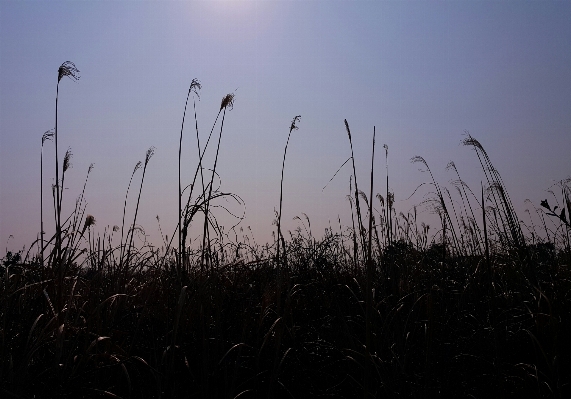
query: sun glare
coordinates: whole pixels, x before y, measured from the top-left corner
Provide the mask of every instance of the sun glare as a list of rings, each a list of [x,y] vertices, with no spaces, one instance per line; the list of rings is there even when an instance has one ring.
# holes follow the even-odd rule
[[[262,34],[270,24],[273,19],[271,11],[272,7],[272,2],[235,0],[213,0],[202,3],[203,7],[208,9],[208,12],[212,17],[205,21],[206,29],[211,30],[215,36],[223,36],[225,40],[231,39],[240,41],[249,40],[258,35]]]

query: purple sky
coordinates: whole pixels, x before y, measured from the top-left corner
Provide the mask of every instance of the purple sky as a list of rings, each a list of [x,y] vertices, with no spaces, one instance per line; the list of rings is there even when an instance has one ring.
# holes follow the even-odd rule
[[[300,225],[293,218],[303,212],[309,216],[314,235],[320,237],[328,225],[350,225],[350,207],[346,199],[351,171],[347,164],[323,192],[322,188],[351,153],[343,122],[346,117],[352,129],[359,180],[366,193],[373,126],[377,132],[377,146],[375,192],[386,192],[383,144],[389,145],[390,190],[395,192],[397,209],[404,212],[424,199],[421,193],[404,202],[419,184],[429,180],[409,159],[417,154],[424,157],[443,186],[455,176],[444,168],[453,159],[464,179],[476,190],[484,177],[473,151],[459,144],[466,129],[481,142],[501,174],[521,219],[525,219],[526,198],[538,206],[554,182],[571,176],[571,2],[434,2],[292,1],[70,2],[0,1],[0,242],[13,250],[30,245],[40,230],[40,146],[42,133],[54,126],[57,69],[66,60],[74,61],[82,78],[76,83],[65,78],[60,85],[59,118],[59,153],[71,146],[73,168],[67,172],[63,215],[68,216],[81,192],[89,164],[95,164],[86,189],[87,212],[97,218],[96,232],[102,233],[106,226],[121,225],[124,196],[133,167],[151,145],[157,147],[145,177],[138,220],[154,243],[160,245],[156,215],[160,215],[163,232],[170,236],[176,227],[178,142],[185,99],[191,79],[198,78],[203,86],[197,108],[200,137],[207,137],[224,94],[236,91],[234,110],[227,113],[217,169],[222,179],[222,190],[239,195],[245,202],[246,218],[240,226],[251,226],[259,243],[271,240],[273,213],[278,206],[282,157],[290,122],[295,115],[302,115],[298,130],[292,134],[285,167],[283,224],[286,231]],[[53,142],[47,142],[44,151],[44,215],[48,237],[54,230],[51,188],[55,174]],[[192,117],[187,117],[183,149],[183,183],[189,184],[198,158]],[[141,172],[137,173],[131,193],[127,220],[132,219]],[[211,168],[215,148],[211,148],[205,164]],[[201,234],[198,222],[191,232],[193,240]],[[242,208],[229,204],[233,211],[241,214]]]

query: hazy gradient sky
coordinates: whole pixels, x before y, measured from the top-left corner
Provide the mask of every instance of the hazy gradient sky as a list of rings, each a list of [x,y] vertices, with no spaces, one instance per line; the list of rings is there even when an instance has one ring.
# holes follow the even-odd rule
[[[477,190],[483,177],[473,150],[460,145],[465,129],[482,143],[502,176],[521,219],[527,197],[537,206],[553,182],[571,176],[571,2],[506,2],[257,1],[104,2],[94,1],[0,1],[0,242],[13,250],[30,245],[40,230],[40,148],[42,134],[54,126],[57,69],[65,61],[72,60],[80,71],[80,81],[61,80],[59,106],[59,155],[71,146],[73,167],[66,176],[64,214],[68,216],[81,192],[89,164],[95,164],[86,189],[87,212],[97,218],[96,232],[121,223],[125,193],[133,167],[151,145],[157,148],[147,170],[138,220],[154,243],[160,245],[156,215],[160,216],[163,233],[170,236],[176,227],[178,142],[185,99],[191,79],[198,78],[203,86],[197,107],[199,130],[203,140],[209,132],[224,94],[235,91],[235,108],[227,113],[217,169],[222,179],[222,190],[239,195],[245,201],[246,218],[240,226],[251,226],[259,242],[271,241],[272,221],[279,202],[280,170],[290,122],[295,115],[302,115],[298,131],[293,132],[285,167],[283,224],[287,230],[300,225],[293,217],[305,211],[312,223],[313,234],[320,237],[328,223],[350,225],[350,207],[346,199],[351,171],[347,164],[323,192],[322,188],[351,153],[343,122],[346,117],[351,127],[361,188],[367,191],[373,125],[377,132],[375,192],[386,192],[383,143],[389,146],[390,189],[395,192],[397,209],[404,211],[421,202],[428,189],[405,201],[418,185],[429,180],[409,159],[417,154],[425,157],[441,185],[456,177],[444,168],[452,159],[467,182]],[[47,141],[44,153],[44,215],[48,236],[54,232],[51,186],[54,180],[54,145]],[[192,117],[188,117],[183,144],[183,183],[189,184],[198,158]],[[132,218],[141,171],[137,172],[131,192],[127,221]],[[194,239],[200,235],[198,222],[191,234]],[[229,202],[231,210],[239,214],[243,209]],[[212,167],[213,147],[205,164]]]

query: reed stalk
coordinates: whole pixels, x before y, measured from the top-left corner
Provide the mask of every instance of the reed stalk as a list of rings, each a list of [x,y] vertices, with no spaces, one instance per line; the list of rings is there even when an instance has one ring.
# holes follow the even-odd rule
[[[125,197],[123,213],[122,219],[121,234],[120,247],[119,269],[121,269],[123,264],[124,246],[123,240],[124,238],[124,230],[125,222],[126,208],[128,196],[130,189],[131,184],[135,173],[141,166],[142,162],[138,161],[133,170],[132,174],[130,178]],[[127,231],[127,240],[130,233]]]
[[[374,126],[371,163],[370,188],[370,194],[368,203],[369,207],[369,221],[368,230],[367,253],[366,293],[366,345],[368,358],[374,351],[372,347],[372,323],[373,309],[372,284],[374,276],[374,266],[372,256],[372,241],[373,219],[372,207],[373,199],[374,158],[375,148],[375,143],[376,129]],[[369,367],[366,367],[365,372],[365,386],[364,395],[366,399],[370,394],[370,390],[372,386],[371,381],[371,377]]]
[[[492,163],[486,151],[478,140],[477,140],[468,133],[468,137],[461,142],[465,145],[470,146],[476,151],[478,159],[487,179],[489,189],[492,195],[492,198],[497,209],[500,210],[499,215],[502,227],[505,242],[512,247],[519,249],[525,246],[525,241],[518,218],[516,214],[502,179],[499,173]],[[507,223],[508,231],[505,227]]]
[[[59,169],[58,146],[58,111],[59,89],[59,84],[62,78],[66,76],[75,81],[79,80],[79,71],[73,62],[67,61],[58,68],[58,79],[56,89],[56,101],[55,124],[55,130],[54,134],[55,142],[55,168],[56,176],[55,183],[56,205],[56,252],[55,250],[56,258],[56,264],[61,263],[61,246],[62,242],[61,231],[61,190],[59,180]]]
[[[207,241],[209,249],[208,252],[210,258],[210,240],[207,240],[208,232],[208,216],[212,193],[213,184],[214,178],[216,171],[217,163],[219,152],[225,117],[226,111],[228,107],[233,108],[235,95],[232,93],[228,94],[222,99],[219,114],[223,109],[223,113],[218,142],[212,174],[211,179],[209,185],[209,192],[206,198],[205,209],[205,215],[203,235],[203,241],[201,261],[201,269],[205,268],[204,267],[204,259]]]
[[[179,270],[179,272],[182,267],[182,260],[184,257],[183,251],[182,232],[181,225],[182,227],[182,199],[181,176],[181,167],[182,145],[183,134],[185,118],[188,102],[191,92],[194,92],[198,97],[198,90],[202,87],[198,80],[193,79],[189,87],[185,104],[182,121],[179,144],[178,165],[178,234],[178,248],[177,263]]]
[[[295,124],[300,121],[301,115],[296,115],[291,122],[288,136],[284,150],[284,154],[282,164],[281,176],[280,187],[280,192],[279,211],[277,221],[278,236],[277,239],[277,257],[278,277],[280,278],[281,269],[280,258],[280,239],[282,243],[284,251],[284,259],[287,264],[285,253],[285,241],[282,234],[281,229],[282,206],[283,204],[283,184],[285,165],[285,161],[288,147],[292,131],[294,130],[298,130],[298,126]]]
[[[135,212],[134,218],[132,226],[130,230],[131,236],[127,250],[126,268],[128,268],[130,264],[130,260],[131,250],[134,234],[139,207],[141,194],[145,176],[147,166],[151,158],[154,154],[155,148],[151,146],[147,151],[143,168],[143,173],[139,191]]]
[[[391,209],[392,201],[390,201],[389,182],[388,158],[388,145],[384,143],[383,147],[385,150],[385,155],[386,177],[386,208],[387,212],[386,217],[387,217],[386,222],[387,237],[386,238],[388,245],[390,245],[392,241],[392,211]]]
[[[363,232],[364,228],[363,227],[360,207],[358,186],[356,172],[355,161],[353,149],[351,132],[346,118],[344,121],[349,140],[350,144],[351,151],[351,155],[353,170],[353,175],[355,183],[355,190],[354,195],[357,214],[357,222],[358,226],[357,227],[359,232],[359,236],[361,240],[361,247],[364,252],[365,248],[365,240],[363,236]]]
[[[44,238],[45,230],[44,232],[43,209],[43,149],[45,141],[53,139],[54,133],[54,128],[45,132],[42,136],[41,147],[40,170],[40,209],[41,227],[40,231],[41,241],[41,246],[40,261],[42,268],[44,265]]]

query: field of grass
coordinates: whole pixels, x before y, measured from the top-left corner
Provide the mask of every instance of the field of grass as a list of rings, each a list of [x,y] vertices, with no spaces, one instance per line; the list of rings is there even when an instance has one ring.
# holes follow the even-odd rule
[[[95,232],[95,218],[87,214],[82,192],[72,215],[61,217],[63,184],[71,152],[65,155],[61,170],[57,170],[57,99],[55,130],[43,134],[42,143],[53,138],[56,146],[56,182],[53,194],[55,236],[45,239],[43,232],[27,254],[7,252],[0,265],[0,396],[8,398],[320,398],[440,398],[571,398],[571,197],[571,181],[561,181],[553,198],[535,207],[539,224],[520,222],[503,183],[482,145],[469,134],[463,143],[474,149],[486,176],[486,185],[473,191],[457,176],[455,196],[433,179],[427,182],[433,193],[427,202],[441,219],[437,232],[417,220],[416,210],[406,215],[393,209],[394,193],[374,194],[372,167],[367,192],[359,188],[354,163],[349,198],[353,226],[327,230],[322,237],[314,237],[308,217],[300,220],[301,227],[284,235],[281,226],[282,192],[273,242],[260,246],[244,232],[242,241],[230,238],[218,224],[213,211],[218,198],[241,199],[236,195],[222,192],[215,184],[217,158],[227,110],[233,106],[234,95],[223,97],[218,117],[205,144],[196,132],[198,163],[191,183],[184,188],[179,170],[179,215],[176,233],[161,248],[133,245],[140,195],[154,149],[134,168],[123,204],[135,203],[135,218],[100,234]],[[197,216],[205,220],[198,247],[190,246],[189,225]],[[212,137],[218,143],[214,165],[208,170],[201,162]],[[78,78],[76,66],[66,61],[58,71],[58,86],[63,77]],[[283,154],[282,183],[291,133],[299,127],[299,115],[292,120]],[[137,201],[128,202],[134,175],[142,168]],[[200,82],[192,80],[187,97],[199,95]],[[415,156],[416,161],[432,176],[425,159]],[[345,121],[349,142],[352,149],[350,125]],[[182,144],[186,105],[179,139]]]

